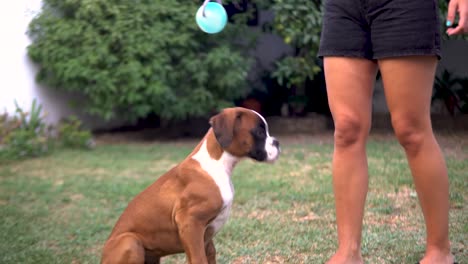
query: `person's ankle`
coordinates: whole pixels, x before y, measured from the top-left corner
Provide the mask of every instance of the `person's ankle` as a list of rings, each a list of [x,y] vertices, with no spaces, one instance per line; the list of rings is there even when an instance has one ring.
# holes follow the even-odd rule
[[[336,251],[335,255],[333,255],[327,263],[328,264],[339,264],[337,263],[344,264],[355,264],[364,263],[361,253],[361,247],[360,245],[356,243],[351,243],[353,244],[343,244],[339,246],[337,251]]]
[[[354,253],[351,255],[350,256],[348,251],[348,253],[337,252],[325,263],[328,264],[363,264],[364,262],[362,257],[360,253]]]
[[[423,264],[452,264],[456,263],[455,260],[454,256],[452,254],[446,255],[438,255],[433,254],[429,255],[425,255],[423,259],[418,263]]]
[[[455,259],[453,255],[452,255],[450,251],[450,247],[444,246],[442,247],[428,246],[426,250],[426,252],[423,258],[420,262],[422,264],[451,264],[455,263]]]
[[[351,243],[343,244],[345,243],[341,244],[340,244],[338,248],[337,253],[340,253],[345,256],[352,257],[358,256],[361,257],[361,245],[358,243]]]
[[[450,243],[449,241],[443,241],[433,242],[427,241],[426,244],[426,253],[434,252],[438,252],[444,254],[451,254]]]

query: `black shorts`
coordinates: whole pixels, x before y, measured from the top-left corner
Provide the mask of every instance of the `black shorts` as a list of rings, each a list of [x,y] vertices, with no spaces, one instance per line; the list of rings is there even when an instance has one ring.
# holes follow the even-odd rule
[[[435,55],[440,59],[441,54],[440,47],[440,26],[437,0],[324,0],[324,9],[322,31],[318,56],[321,57],[332,56],[359,57],[373,60],[382,58],[418,55]]]

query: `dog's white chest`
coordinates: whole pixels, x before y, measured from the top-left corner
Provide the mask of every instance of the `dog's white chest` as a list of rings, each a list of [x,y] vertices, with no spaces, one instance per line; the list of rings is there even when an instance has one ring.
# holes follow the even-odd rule
[[[219,231],[220,229],[226,222],[229,217],[233,199],[234,197],[234,189],[231,180],[230,174],[233,166],[238,160],[225,152],[219,160],[212,159],[206,148],[206,139],[205,141],[200,149],[193,157],[193,159],[197,160],[202,168],[209,174],[216,184],[219,189],[223,202],[221,211],[210,224],[209,226],[213,228],[215,233]]]
[[[230,177],[227,173],[221,173],[220,174],[218,170],[218,174],[210,174],[214,180],[218,187],[223,201],[222,209],[212,222],[208,225],[213,228],[216,234],[227,221],[229,217],[234,196],[234,189]]]
[[[216,234],[224,225],[227,221],[229,217],[231,209],[232,203],[232,202],[224,206],[218,215],[209,225],[209,227],[213,228],[214,233]]]

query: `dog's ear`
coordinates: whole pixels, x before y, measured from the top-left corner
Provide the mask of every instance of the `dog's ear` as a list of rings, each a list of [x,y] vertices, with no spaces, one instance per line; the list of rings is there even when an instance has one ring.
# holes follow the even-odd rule
[[[209,122],[213,129],[216,138],[218,142],[222,148],[227,148],[231,143],[241,118],[242,114],[241,112],[230,111],[228,110],[223,110],[222,112],[210,118]]]

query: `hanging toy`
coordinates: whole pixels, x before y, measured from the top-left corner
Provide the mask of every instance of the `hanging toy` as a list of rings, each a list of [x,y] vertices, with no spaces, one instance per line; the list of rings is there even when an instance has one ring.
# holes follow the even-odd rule
[[[211,34],[218,33],[223,30],[227,23],[227,15],[226,11],[223,6],[221,0],[216,0],[216,2],[212,2],[209,0],[205,0],[202,6],[201,5],[196,14],[196,22],[200,29],[205,32]]]

